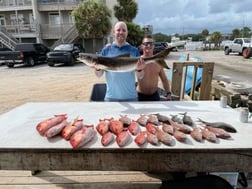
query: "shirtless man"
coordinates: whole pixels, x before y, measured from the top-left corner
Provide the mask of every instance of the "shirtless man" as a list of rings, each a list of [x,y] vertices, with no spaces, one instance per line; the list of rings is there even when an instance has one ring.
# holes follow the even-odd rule
[[[159,65],[155,63],[151,63],[144,66],[143,72],[144,74],[142,78],[138,78],[138,83],[137,87],[138,99],[140,101],[160,101],[160,96],[158,92],[158,86],[159,76],[162,82],[163,86],[163,87],[166,92],[166,100],[171,100],[171,95],[169,82],[165,72],[163,68]],[[143,52],[143,53],[142,57],[146,57],[153,56],[153,52],[154,48],[153,39],[151,36],[146,36],[143,40],[141,48],[142,48]]]

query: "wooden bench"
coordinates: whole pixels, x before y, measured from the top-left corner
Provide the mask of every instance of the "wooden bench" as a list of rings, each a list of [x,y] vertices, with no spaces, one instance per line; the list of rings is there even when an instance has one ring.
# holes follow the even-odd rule
[[[173,62],[172,75],[171,90],[173,94],[179,96],[180,100],[184,100],[186,95],[185,94],[185,88],[187,72],[189,66],[193,66],[194,68],[192,78],[191,86],[191,90],[189,94],[191,100],[210,100],[211,98],[211,85],[213,74],[214,66],[214,62],[201,62],[189,61],[186,61],[182,62]],[[201,82],[198,86],[196,81],[197,77],[198,69],[202,67],[202,73]],[[198,91],[196,90],[199,89]]]

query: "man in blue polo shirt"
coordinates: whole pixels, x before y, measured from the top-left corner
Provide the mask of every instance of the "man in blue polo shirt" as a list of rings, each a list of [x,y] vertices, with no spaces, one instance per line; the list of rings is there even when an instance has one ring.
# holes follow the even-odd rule
[[[144,66],[144,61],[140,59],[136,64],[136,75],[134,71],[132,72],[118,72],[108,71],[97,69],[95,69],[95,74],[99,77],[101,77],[105,71],[105,74],[107,87],[104,101],[137,101],[137,94],[135,86],[136,81],[135,74],[139,79],[143,78],[144,71],[143,70]],[[116,56],[122,54],[128,53],[132,57],[140,57],[140,54],[137,48],[129,44],[126,40],[128,35],[128,31],[127,26],[124,22],[118,21],[115,25],[113,29],[113,33],[115,37],[115,41],[110,45],[107,46],[102,49],[101,54],[103,56]]]

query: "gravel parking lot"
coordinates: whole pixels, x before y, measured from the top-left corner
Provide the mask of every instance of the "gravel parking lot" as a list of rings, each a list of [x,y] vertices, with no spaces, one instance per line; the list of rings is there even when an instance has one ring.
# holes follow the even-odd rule
[[[82,63],[79,63],[71,67],[64,66],[50,67],[46,64],[37,65],[33,67],[26,67],[22,66],[10,68],[4,65],[0,66],[0,73],[1,77],[0,88],[1,89],[0,94],[0,114],[4,113],[22,104],[29,102],[54,102],[58,101],[71,102],[78,102],[89,101],[90,96],[93,84],[100,83],[105,81],[104,76],[100,78],[96,77],[91,69]],[[192,56],[197,56],[208,62],[215,62],[214,77],[218,75],[224,75],[230,77],[234,81],[240,81],[248,83],[252,83],[252,76],[251,72],[252,68],[252,59],[246,59],[236,54],[231,54],[228,56],[224,55],[224,51],[185,51],[181,50],[177,52],[171,52],[167,57],[170,67],[173,62],[178,60],[179,56],[182,54],[188,53]]]

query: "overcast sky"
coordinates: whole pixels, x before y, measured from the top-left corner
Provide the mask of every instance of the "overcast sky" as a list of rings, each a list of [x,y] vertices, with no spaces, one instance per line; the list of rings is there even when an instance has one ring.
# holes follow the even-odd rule
[[[183,35],[181,34],[201,33],[203,29],[208,29],[210,33],[217,31],[224,33],[232,33],[232,29],[236,28],[240,29],[244,26],[248,26],[252,30],[252,0],[135,0],[138,4],[138,13],[134,21],[142,27],[145,25],[153,25],[153,33],[157,33],[160,32],[165,34],[170,35],[177,33]]]

